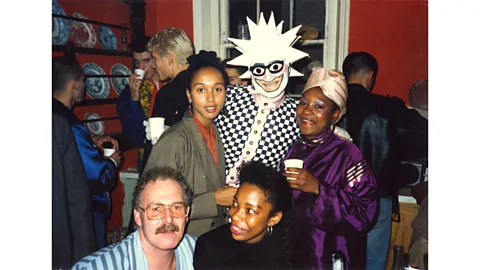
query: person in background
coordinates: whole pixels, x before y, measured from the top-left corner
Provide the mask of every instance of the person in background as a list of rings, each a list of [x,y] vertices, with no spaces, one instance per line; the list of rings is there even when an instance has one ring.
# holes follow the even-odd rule
[[[152,117],[161,117],[165,118],[165,126],[171,126],[183,119],[184,113],[188,109],[189,103],[185,91],[188,87],[186,71],[189,65],[187,58],[194,54],[193,43],[182,29],[174,28],[169,28],[161,31],[152,37],[148,45],[149,50],[155,60],[157,73],[158,73],[162,82],[169,82],[161,88],[156,98],[152,113]],[[157,139],[146,137],[150,140],[154,146]],[[148,126],[148,122],[143,124]]]
[[[79,103],[83,101],[85,93],[85,76],[82,69],[77,60],[71,57],[54,57],[52,63],[52,85],[53,91],[52,108],[52,112],[60,115],[66,118],[73,132],[75,139],[82,161],[91,195],[96,237],[98,248],[105,247],[106,229],[106,222],[110,209],[110,197],[109,193],[114,187],[117,177],[117,173],[123,162],[123,156],[119,149],[118,142],[109,136],[92,136],[72,111],[75,103]],[[104,157],[103,152],[103,143],[110,142],[117,151],[109,157]]]
[[[412,187],[412,195],[416,200],[420,207],[417,215],[410,224],[413,230],[408,252],[408,256],[409,266],[416,266],[417,269],[424,270],[428,267],[426,267],[425,257],[428,252],[428,182],[422,182]]]
[[[119,96],[116,107],[117,113],[119,117],[122,128],[122,135],[132,147],[139,148],[138,155],[138,160],[143,160],[143,148],[145,147],[146,137],[143,122],[151,116],[156,95],[160,86],[160,77],[156,71],[155,66],[155,61],[148,49],[149,36],[134,39],[130,46],[130,50],[133,54],[133,58],[135,65],[135,69],[140,69],[146,71],[143,80],[138,79],[139,75],[133,72],[128,79],[128,86],[123,90]]]
[[[225,185],[225,171],[224,148],[219,134],[213,120],[220,112],[224,104],[228,78],[226,72],[217,60],[214,52],[201,51],[201,52],[188,58],[189,66],[185,74],[188,87],[184,90],[192,108],[185,113],[183,120],[164,131],[159,140],[154,146],[145,168],[146,170],[158,166],[171,166],[184,174],[187,182],[192,188],[194,193],[192,211],[189,224],[187,229],[187,233],[197,236],[226,223],[226,206],[231,206],[236,189]]]
[[[189,217],[193,193],[180,172],[169,167],[156,167],[146,171],[139,179],[135,188],[133,196],[134,216],[138,229],[120,242],[113,244],[79,260],[73,267],[74,270],[85,270],[89,269],[104,270],[113,269],[117,270],[130,269],[142,270],[155,269],[177,269],[188,270],[193,269],[193,256],[196,238],[184,233]]]
[[[395,179],[400,175],[401,161],[413,159],[427,155],[428,136],[427,121],[416,111],[407,108],[402,100],[396,97],[383,96],[371,93],[374,87],[378,73],[378,64],[374,56],[366,52],[352,52],[345,59],[343,63],[343,70],[348,83],[348,99],[347,104],[348,110],[339,125],[345,129],[351,136],[355,145],[359,148],[374,174],[380,194],[380,209],[375,226],[368,234],[366,270],[385,269],[390,242],[392,213],[399,213],[398,190],[400,179]]]
[[[366,239],[368,230],[373,222],[377,211],[378,197],[375,179],[360,151],[353,143],[334,134],[335,124],[345,112],[348,93],[345,79],[342,73],[336,70],[328,70],[318,67],[312,73],[303,90],[302,95],[296,110],[296,119],[302,134],[301,139],[294,143],[284,159],[303,159],[303,168],[281,167],[293,192],[295,207],[296,240],[294,247],[294,266],[299,268],[316,269],[332,269],[332,253],[339,251],[345,256],[345,269],[365,269]]]
[[[52,265],[53,269],[62,269],[71,268],[76,261],[89,254],[97,250],[93,222],[93,218],[91,208],[90,195],[87,184],[87,180],[79,152],[70,126],[65,118],[54,113],[52,116],[52,233]]]
[[[245,164],[239,172],[240,187],[234,197],[233,204],[230,209],[231,223],[223,225],[216,229],[202,235],[198,238],[194,255],[194,269],[287,269],[291,267],[291,215],[293,208],[292,192],[284,176],[275,169],[268,167],[259,161],[254,161]]]
[[[228,58],[221,61],[221,65],[224,67],[227,73],[229,81],[229,84],[246,85],[248,85],[248,80],[246,79],[240,79],[240,77],[243,73],[247,72],[247,68],[239,66],[229,65],[228,62],[232,60],[232,58]]]
[[[142,55],[150,55],[152,59],[151,65],[155,67],[156,75],[160,81],[165,83],[158,91],[158,93],[150,96],[146,95],[142,102],[146,105],[141,109],[137,101],[137,106],[133,107],[125,106],[125,104],[117,105],[117,108],[120,119],[124,115],[126,119],[131,118],[130,122],[134,122],[136,128],[131,132],[137,133],[138,142],[144,143],[143,156],[140,150],[141,160],[141,164],[138,169],[140,175],[143,171],[153,146],[157,142],[158,138],[151,138],[149,128],[148,119],[151,117],[161,117],[165,118],[165,126],[171,126],[180,121],[188,107],[188,100],[185,94],[185,90],[187,86],[185,75],[185,71],[188,67],[187,58],[194,53],[193,44],[186,34],[182,29],[174,28],[168,28],[162,30],[156,34],[149,40],[147,44],[141,43],[145,47],[141,47]],[[131,233],[135,228],[132,211],[128,232]],[[131,80],[132,85],[138,84],[137,76],[132,73]],[[125,110],[129,108],[136,110]]]

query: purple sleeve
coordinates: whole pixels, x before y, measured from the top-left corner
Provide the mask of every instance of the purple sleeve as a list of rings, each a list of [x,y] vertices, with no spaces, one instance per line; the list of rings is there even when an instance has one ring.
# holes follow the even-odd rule
[[[365,160],[362,159],[358,162],[347,162],[350,164],[341,176],[340,185],[336,186],[332,186],[321,180],[319,184],[319,193],[316,197],[315,201],[311,207],[306,208],[306,218],[311,222],[312,226],[317,227],[326,232],[333,233],[339,235],[349,235],[364,231],[370,228],[376,213],[378,200],[377,195],[376,181]]]

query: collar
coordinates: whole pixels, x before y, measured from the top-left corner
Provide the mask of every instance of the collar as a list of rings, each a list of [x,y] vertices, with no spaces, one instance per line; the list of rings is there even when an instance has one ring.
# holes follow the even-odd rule
[[[314,146],[324,144],[330,141],[331,141],[334,136],[334,134],[333,130],[329,128],[324,132],[316,136],[312,139],[310,140],[306,139],[302,134],[300,141],[302,144],[310,146]]]

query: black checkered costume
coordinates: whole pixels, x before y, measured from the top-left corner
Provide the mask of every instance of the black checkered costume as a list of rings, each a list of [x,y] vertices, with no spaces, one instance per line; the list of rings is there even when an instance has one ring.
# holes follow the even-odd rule
[[[237,169],[236,164],[241,165],[240,158],[242,156],[248,155],[248,147],[257,143],[253,138],[258,137],[257,132],[261,130],[260,138],[254,154],[252,153],[245,161],[253,160],[255,161],[259,160],[266,164],[275,168],[279,168],[280,163],[286,154],[292,143],[298,139],[300,135],[300,131],[295,120],[297,100],[291,97],[287,96],[279,107],[271,109],[273,104],[256,104],[253,94],[249,91],[247,86],[239,85],[229,85],[227,89],[227,96],[223,110],[215,120],[215,123],[220,133],[225,150],[226,172],[227,177],[226,182],[230,182],[237,181]],[[266,121],[258,121],[259,117]],[[231,169],[235,170],[230,173]]]

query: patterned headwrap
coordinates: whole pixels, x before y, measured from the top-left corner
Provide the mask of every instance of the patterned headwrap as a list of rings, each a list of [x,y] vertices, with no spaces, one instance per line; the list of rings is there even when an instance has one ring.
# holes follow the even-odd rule
[[[304,87],[302,94],[306,91],[312,88],[316,87],[320,87],[323,91],[324,95],[328,97],[331,100],[340,108],[341,112],[340,116],[335,123],[339,121],[344,114],[345,114],[347,109],[346,106],[348,95],[347,84],[344,75],[340,71],[336,70],[328,70],[328,71],[320,67],[318,67],[312,71],[312,73]]]

